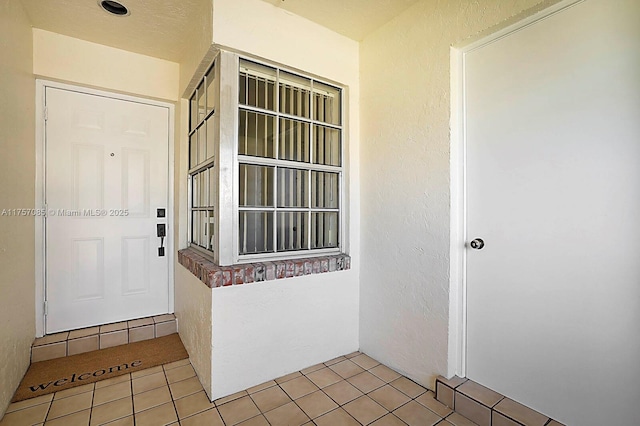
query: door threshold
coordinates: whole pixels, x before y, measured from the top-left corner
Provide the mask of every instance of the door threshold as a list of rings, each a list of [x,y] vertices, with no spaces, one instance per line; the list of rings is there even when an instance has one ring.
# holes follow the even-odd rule
[[[154,316],[68,331],[48,335],[34,340],[31,350],[31,363],[69,356],[106,348],[162,337],[178,332],[177,320],[174,313]]]
[[[439,375],[436,381],[436,400],[452,409],[456,413],[478,425],[493,424],[520,426],[532,425],[563,426],[563,424],[549,417],[479,384],[469,379],[455,376],[449,380]]]

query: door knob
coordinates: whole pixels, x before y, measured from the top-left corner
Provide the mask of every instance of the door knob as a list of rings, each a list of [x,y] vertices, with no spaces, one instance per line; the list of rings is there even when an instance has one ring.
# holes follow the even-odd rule
[[[164,239],[166,236],[166,224],[157,224],[157,236],[161,238],[160,246],[158,249],[158,256],[161,257],[165,256]]]
[[[484,241],[480,238],[473,239],[470,243],[471,248],[478,250],[482,249],[484,246],[485,245]]]

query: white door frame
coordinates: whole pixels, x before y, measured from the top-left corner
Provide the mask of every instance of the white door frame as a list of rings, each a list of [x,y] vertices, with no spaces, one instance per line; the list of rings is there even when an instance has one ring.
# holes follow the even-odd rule
[[[465,82],[465,54],[488,45],[582,2],[586,0],[563,0],[549,7],[478,40],[464,43],[451,47],[451,105],[450,186],[450,283],[449,316],[448,377],[455,375],[466,377],[467,306],[466,257],[467,226],[466,185],[466,127]]]
[[[108,98],[167,108],[169,112],[168,135],[168,202],[166,214],[167,223],[170,227],[174,226],[174,153],[175,125],[175,108],[174,104],[79,86],[40,79],[36,79],[36,138],[35,143],[36,155],[35,198],[35,209],[42,212],[45,208],[45,161],[46,157],[45,146],[45,91],[47,87],[72,91],[84,94],[95,95]],[[44,304],[46,293],[46,256],[45,217],[36,215],[35,220],[35,287],[36,337],[43,337],[45,330],[45,319]],[[174,312],[174,251],[173,230],[167,233],[168,287],[169,312]]]

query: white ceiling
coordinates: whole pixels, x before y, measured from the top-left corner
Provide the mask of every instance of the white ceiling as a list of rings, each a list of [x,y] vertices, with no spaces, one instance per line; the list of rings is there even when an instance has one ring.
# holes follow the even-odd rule
[[[98,0],[21,0],[34,27],[93,42],[155,57],[180,62],[188,37],[190,28],[206,0],[120,0],[121,3],[129,8],[131,15],[124,17],[113,16],[107,13],[98,5]],[[210,8],[211,0],[207,0]]]
[[[419,0],[262,0],[310,20],[359,42],[367,35],[407,9]]]
[[[178,62],[182,59],[182,53],[192,31],[196,16],[211,7],[211,0],[120,0],[131,12],[130,16],[124,17],[111,16],[98,6],[98,0],[21,0],[34,27],[101,44],[151,56]],[[262,0],[308,19],[355,40],[361,40],[369,33],[401,13],[419,0]]]

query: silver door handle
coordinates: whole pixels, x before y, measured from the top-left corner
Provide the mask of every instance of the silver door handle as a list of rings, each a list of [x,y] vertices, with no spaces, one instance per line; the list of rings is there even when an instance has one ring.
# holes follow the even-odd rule
[[[485,244],[482,238],[476,238],[470,242],[470,247],[474,249],[479,250],[483,248]]]

